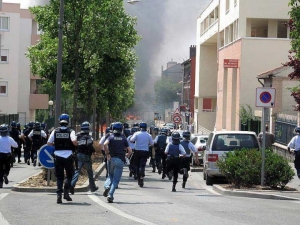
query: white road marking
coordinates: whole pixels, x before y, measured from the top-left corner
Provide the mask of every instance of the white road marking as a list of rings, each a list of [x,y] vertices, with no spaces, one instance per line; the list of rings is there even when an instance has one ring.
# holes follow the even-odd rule
[[[10,224],[4,217],[0,211],[0,224],[3,225],[10,225]],[[0,201],[9,194],[7,193],[4,193],[0,194]]]
[[[112,206],[108,203],[104,202],[101,200],[96,196],[92,194],[88,194],[89,197],[95,202],[105,208],[118,215],[134,221],[138,222],[142,224],[149,225],[155,225],[155,224],[145,220],[139,218],[131,215],[127,214],[124,212]],[[0,224],[2,225],[1,222]]]

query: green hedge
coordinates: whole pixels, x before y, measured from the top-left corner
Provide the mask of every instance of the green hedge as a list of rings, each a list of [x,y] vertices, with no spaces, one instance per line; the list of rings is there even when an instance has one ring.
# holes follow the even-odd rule
[[[226,157],[221,158],[217,161],[217,165],[219,168],[221,173],[226,177],[229,182],[233,184],[238,188],[242,186],[248,187],[254,185],[261,185],[261,176],[262,156],[261,151],[257,151],[256,149],[243,149],[241,150],[236,150],[226,153]],[[283,157],[278,155],[270,150],[266,150],[265,159],[265,185],[269,186],[273,188],[279,188],[283,189],[289,181],[293,180],[294,173],[293,169],[288,165],[288,160]]]

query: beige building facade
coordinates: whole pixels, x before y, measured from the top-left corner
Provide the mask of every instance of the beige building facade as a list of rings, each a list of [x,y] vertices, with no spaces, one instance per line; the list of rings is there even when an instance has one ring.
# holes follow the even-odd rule
[[[28,46],[36,44],[39,38],[38,27],[36,22],[28,9],[21,9],[20,4],[2,3],[0,10],[0,48],[1,52],[0,57],[0,115],[15,114],[19,114],[19,121],[21,125],[35,120],[35,109],[48,109],[48,104],[49,96],[46,94],[38,94],[36,82],[40,78],[31,74],[30,67],[30,60],[25,56]]]
[[[197,115],[196,125],[198,133],[205,129],[212,130],[240,130],[240,123],[239,112],[242,105],[250,105],[253,111],[260,109],[256,107],[256,88],[261,86],[257,79],[257,74],[279,67],[288,60],[288,52],[290,48],[289,29],[284,24],[289,18],[288,14],[289,10],[288,5],[289,0],[276,1],[270,0],[260,1],[262,0],[213,0],[202,13],[197,21],[197,41],[195,97],[195,116]]]

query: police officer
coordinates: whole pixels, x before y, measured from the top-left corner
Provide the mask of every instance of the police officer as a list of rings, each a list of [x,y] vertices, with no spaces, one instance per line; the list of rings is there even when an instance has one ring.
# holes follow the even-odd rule
[[[194,155],[196,164],[199,165],[197,150],[192,142],[190,142],[190,138],[191,134],[189,131],[184,131],[182,134],[183,138],[184,138],[180,143],[184,148],[186,153],[186,157],[182,157],[181,160],[181,170],[183,174],[183,179],[182,188],[185,188],[186,183],[189,176],[188,171],[190,171],[190,158],[192,153]]]
[[[135,162],[137,174],[138,182],[139,186],[142,187],[144,186],[145,168],[149,154],[149,145],[152,146],[154,145],[153,139],[149,133],[147,133],[147,124],[143,122],[141,122],[139,126],[141,130],[135,133],[134,133],[130,140],[133,143],[135,143]]]
[[[122,132],[122,123],[118,122],[113,124],[113,134],[109,136],[106,140],[104,144],[105,151],[107,156],[109,176],[106,180],[104,187],[105,189],[103,195],[107,197],[107,202],[112,203],[114,199],[113,195],[120,181],[122,175],[125,158],[125,150],[129,151],[128,152],[127,158],[132,154],[132,150],[129,146],[125,136],[121,134]]]
[[[154,148],[151,146],[149,146],[149,154],[150,160],[149,164],[152,168],[152,172],[155,172],[156,165],[155,156],[155,148]],[[152,139],[155,139],[158,134],[159,129],[158,128],[153,126],[150,130],[152,132],[150,132]]]
[[[73,195],[74,193],[74,187],[75,187],[79,177],[81,169],[82,169],[85,164],[87,168],[88,177],[89,181],[89,185],[91,192],[94,192],[98,190],[98,188],[95,184],[93,177],[92,160],[91,156],[95,151],[94,147],[93,146],[93,139],[90,134],[89,136],[90,127],[90,123],[86,121],[81,124],[81,131],[77,136],[77,143],[78,141],[77,150],[78,168],[75,172],[72,179],[70,191]]]
[[[17,128],[17,123],[14,121],[12,121],[11,124],[11,130],[9,132],[10,138],[11,136],[18,145],[18,148],[19,146],[21,135],[20,131]],[[19,163],[22,161],[20,160],[21,152],[19,154],[19,149],[17,148],[13,148],[11,149],[12,155],[12,160],[11,165],[12,167],[14,162],[15,164],[15,157],[18,156],[18,163]]]
[[[129,128],[129,124],[128,123],[124,123],[123,126],[123,134],[124,134],[126,138],[131,134],[131,130]]]
[[[176,192],[176,187],[178,176],[178,174],[180,170],[180,160],[179,156],[182,155],[184,158],[186,154],[186,153],[183,146],[180,143],[180,134],[177,132],[173,132],[172,135],[172,141],[171,143],[170,141],[165,150],[165,154],[167,155],[167,173],[170,181],[171,180],[173,176],[173,181],[172,192]]]
[[[135,161],[134,156],[135,158],[134,153],[134,146],[135,144],[131,142],[130,143],[130,139],[134,133],[138,131],[138,128],[134,127],[132,127],[131,130],[131,135],[127,137],[127,140],[129,145],[132,150],[132,153],[130,158],[129,173],[129,177],[135,176],[134,177],[136,180],[137,178],[136,165],[134,163]]]
[[[37,158],[37,152],[41,147],[44,143],[43,139],[46,139],[47,137],[46,133],[41,129],[41,123],[36,121],[33,129],[29,134],[28,136],[29,138],[32,142],[31,154],[31,158],[33,162],[33,163],[34,168],[36,166]]]
[[[43,139],[45,145],[47,142],[47,140],[49,136],[49,131],[47,130],[46,123],[41,123],[41,129],[46,133],[47,137],[47,139]]]
[[[112,129],[113,123],[110,125],[111,126],[106,128],[106,132],[104,136],[100,139],[99,144],[101,150],[102,150],[104,157],[105,166],[106,170],[106,179],[108,176],[107,159],[104,149],[104,143],[107,138],[112,134]]]
[[[29,166],[30,164],[30,157],[32,146],[32,142],[29,138],[28,136],[33,129],[34,125],[34,122],[29,122],[27,128],[26,127],[23,133],[25,140],[24,157],[25,161]]]
[[[69,190],[71,185],[71,181],[74,173],[74,164],[72,154],[74,149],[77,144],[77,138],[75,134],[75,131],[68,127],[69,121],[69,114],[62,114],[59,118],[59,122],[61,127],[57,128],[51,132],[50,136],[47,143],[49,145],[55,146],[55,152],[54,150],[55,160],[55,172],[57,179],[57,202],[58,204],[62,203],[62,193],[64,193],[64,198],[68,201],[72,201],[69,195]],[[64,170],[66,173],[66,181],[63,190],[64,176]]]
[[[24,147],[25,143],[25,140],[23,136],[23,133],[22,132],[20,123],[18,121],[17,126],[17,130],[18,130],[20,134],[20,138],[19,139],[17,153],[18,159],[18,163],[22,162],[21,161],[21,156],[22,148],[22,144]]]
[[[296,127],[295,130],[294,130],[297,135],[292,138],[288,144],[288,151],[290,152],[294,152],[295,156],[294,165],[297,172],[297,175],[300,180],[300,127]]]
[[[162,178],[163,180],[166,176],[166,159],[167,157],[165,153],[165,149],[167,145],[166,141],[167,139],[167,134],[166,136],[167,130],[162,128],[159,135],[154,139],[155,154],[155,158],[156,164],[158,170],[158,174],[161,174],[162,172]]]
[[[9,133],[8,126],[6,125],[1,125],[0,128],[0,188],[3,188],[3,180],[5,184],[9,184],[8,177],[10,170],[10,164],[12,155],[11,154],[11,148],[17,148],[18,146],[17,142],[15,142],[13,138],[9,137]]]

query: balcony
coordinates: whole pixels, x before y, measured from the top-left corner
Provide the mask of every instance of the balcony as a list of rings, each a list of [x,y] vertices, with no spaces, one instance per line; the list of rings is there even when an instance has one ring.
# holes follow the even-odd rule
[[[33,110],[34,109],[48,109],[49,105],[48,107],[49,95],[47,94],[30,94],[29,101],[29,109]]]

